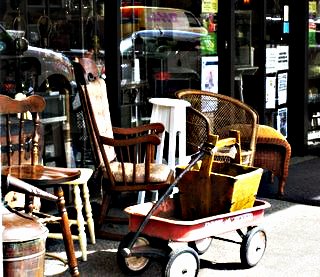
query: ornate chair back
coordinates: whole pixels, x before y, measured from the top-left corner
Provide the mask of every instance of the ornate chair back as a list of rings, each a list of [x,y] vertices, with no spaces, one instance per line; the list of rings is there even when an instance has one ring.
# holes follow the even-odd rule
[[[60,217],[59,219],[67,256],[69,268],[72,276],[79,276],[77,260],[75,256],[74,247],[70,229],[68,216],[66,212],[64,194],[60,185],[61,183],[77,179],[80,175],[80,170],[70,168],[48,167],[42,165],[41,154],[42,138],[40,114],[45,108],[46,104],[44,98],[38,95],[34,95],[19,99],[14,99],[4,95],[0,95],[1,136],[1,158],[2,162],[1,171],[2,183],[10,177],[16,178],[42,189],[49,187],[53,187],[56,198],[56,204]],[[27,214],[34,214],[34,191],[26,191],[25,198],[24,209]],[[57,221],[57,217],[53,217],[46,215],[47,221]]]

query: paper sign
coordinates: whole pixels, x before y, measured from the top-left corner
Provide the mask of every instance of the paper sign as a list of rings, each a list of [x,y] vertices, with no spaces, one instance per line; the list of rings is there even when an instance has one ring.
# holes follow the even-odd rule
[[[287,108],[282,108],[278,110],[277,123],[277,128],[283,136],[287,138]]]
[[[276,73],[277,67],[277,55],[278,53],[277,48],[272,48],[268,47],[267,49],[266,47],[266,74],[275,73]]]
[[[217,13],[218,11],[218,0],[202,0],[202,13]]]
[[[265,105],[266,109],[273,109],[275,108],[276,98],[276,77],[266,77],[266,100]]]
[[[279,105],[284,104],[287,102],[287,73],[279,73],[278,76],[278,103]]]
[[[201,83],[201,89],[203,90],[217,93],[218,91],[218,57],[216,56],[210,56],[206,57],[202,57],[202,62]]]
[[[289,46],[277,46],[278,54],[278,60],[277,69],[280,70],[288,70],[289,66]]]

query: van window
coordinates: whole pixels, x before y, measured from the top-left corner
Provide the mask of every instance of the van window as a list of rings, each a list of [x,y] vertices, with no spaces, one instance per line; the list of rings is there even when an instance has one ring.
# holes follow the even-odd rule
[[[200,24],[197,18],[190,12],[187,12],[186,10],[185,14],[188,20],[190,28],[191,27],[199,27],[200,25]]]
[[[13,54],[15,50],[13,47],[13,39],[9,36],[7,32],[4,31],[0,25],[0,54]]]
[[[158,7],[136,6],[127,6],[125,7],[121,7],[121,24],[122,38],[125,38],[131,35],[132,33],[143,30],[181,30],[186,31],[199,32],[203,33],[206,32],[206,29],[202,27],[200,21],[190,12],[185,10],[179,9]]]

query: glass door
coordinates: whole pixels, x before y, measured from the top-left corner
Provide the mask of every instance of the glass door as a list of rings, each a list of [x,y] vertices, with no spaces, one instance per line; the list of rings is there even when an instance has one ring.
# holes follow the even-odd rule
[[[307,140],[308,148],[311,149],[320,146],[320,32],[320,24],[319,1],[309,1],[309,16],[308,49],[308,62],[309,66],[308,75],[308,94],[307,98],[308,104],[308,123]]]
[[[121,125],[138,125],[148,121],[152,110],[147,99],[154,97],[162,97],[175,98],[176,90],[192,88],[200,90],[202,79],[202,57],[206,57],[216,54],[216,24],[211,13],[207,18],[202,18],[196,9],[190,10],[187,5],[178,5],[172,1],[159,1],[156,6],[145,1],[123,1],[120,10],[120,24],[121,90],[120,95],[121,111],[124,115]],[[215,61],[215,73],[211,80],[210,85],[217,91],[217,65]],[[216,80],[214,85],[213,78]]]

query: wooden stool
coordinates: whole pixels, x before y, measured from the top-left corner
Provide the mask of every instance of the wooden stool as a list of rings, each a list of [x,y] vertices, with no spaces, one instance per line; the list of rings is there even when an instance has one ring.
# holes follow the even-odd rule
[[[63,183],[61,185],[68,185],[73,187],[74,199],[74,204],[77,214],[77,220],[69,219],[70,225],[78,225],[78,235],[72,235],[73,240],[79,240],[80,247],[82,254],[82,260],[87,262],[87,237],[85,231],[85,224],[87,224],[89,232],[91,243],[94,244],[96,243],[94,227],[94,223],[92,214],[92,210],[89,197],[90,197],[88,188],[87,183],[93,173],[93,170],[89,168],[77,168],[82,172],[79,178],[75,180]],[[86,222],[82,213],[82,206],[83,208],[82,200],[80,192],[80,185],[82,185],[82,193],[86,215]],[[62,235],[57,233],[49,233],[48,237],[58,239],[62,239]]]

